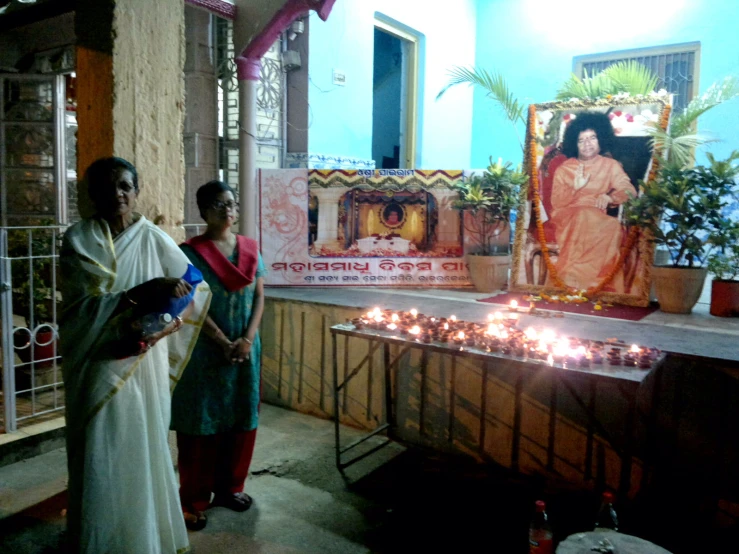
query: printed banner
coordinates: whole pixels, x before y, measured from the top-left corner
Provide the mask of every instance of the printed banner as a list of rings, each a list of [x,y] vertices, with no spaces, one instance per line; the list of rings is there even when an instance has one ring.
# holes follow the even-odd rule
[[[268,273],[265,284],[286,286],[309,285],[368,286],[373,285],[470,287],[469,273],[463,257],[466,243],[459,211],[450,206],[458,194],[450,187],[464,176],[462,170],[349,170],[265,169],[259,171],[261,250]]]

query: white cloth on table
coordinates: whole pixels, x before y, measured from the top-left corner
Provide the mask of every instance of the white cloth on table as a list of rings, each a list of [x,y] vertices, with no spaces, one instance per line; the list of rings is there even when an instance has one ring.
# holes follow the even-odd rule
[[[409,250],[410,241],[399,237],[389,238],[383,238],[373,237],[369,236],[357,240],[358,247],[361,253],[367,253],[373,250],[386,250],[396,252],[403,254],[407,254]]]

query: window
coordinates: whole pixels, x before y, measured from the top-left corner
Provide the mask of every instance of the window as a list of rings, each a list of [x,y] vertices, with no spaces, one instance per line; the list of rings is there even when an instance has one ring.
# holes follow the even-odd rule
[[[573,58],[573,72],[579,77],[584,77],[586,73],[591,76],[618,62],[633,60],[651,69],[659,78],[657,89],[663,88],[674,95],[673,106],[675,113],[681,113],[697,92],[698,84],[700,49],[700,42],[678,44],[579,56]]]

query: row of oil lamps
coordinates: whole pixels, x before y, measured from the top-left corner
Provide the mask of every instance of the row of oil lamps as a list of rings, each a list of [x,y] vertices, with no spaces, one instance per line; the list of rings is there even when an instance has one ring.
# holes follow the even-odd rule
[[[499,312],[489,314],[487,324],[462,321],[452,315],[448,318],[423,315],[414,309],[407,312],[376,308],[350,321],[357,330],[368,329],[396,333],[408,339],[424,343],[446,343],[462,347],[467,346],[490,352],[496,352],[521,358],[545,361],[551,365],[557,363],[572,367],[588,367],[602,365],[639,367],[649,369],[661,353],[658,349],[634,345],[630,347],[620,347],[601,341],[584,340],[572,337],[559,337],[551,330],[538,331],[532,327],[522,330],[517,328],[518,317],[514,310],[505,315]]]

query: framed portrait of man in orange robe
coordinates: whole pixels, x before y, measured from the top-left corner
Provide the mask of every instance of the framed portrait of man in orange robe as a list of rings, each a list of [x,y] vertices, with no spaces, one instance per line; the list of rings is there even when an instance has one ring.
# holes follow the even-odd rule
[[[526,165],[530,180],[522,195],[517,218],[510,286],[511,291],[568,295],[596,296],[607,302],[641,306],[648,305],[653,246],[635,230],[628,230],[622,218],[623,204],[640,193],[640,182],[648,180],[657,169],[658,158],[653,151],[648,130],[656,126],[666,128],[669,111],[669,97],[660,93],[644,97],[622,97],[607,100],[555,102],[530,106],[527,132]]]

